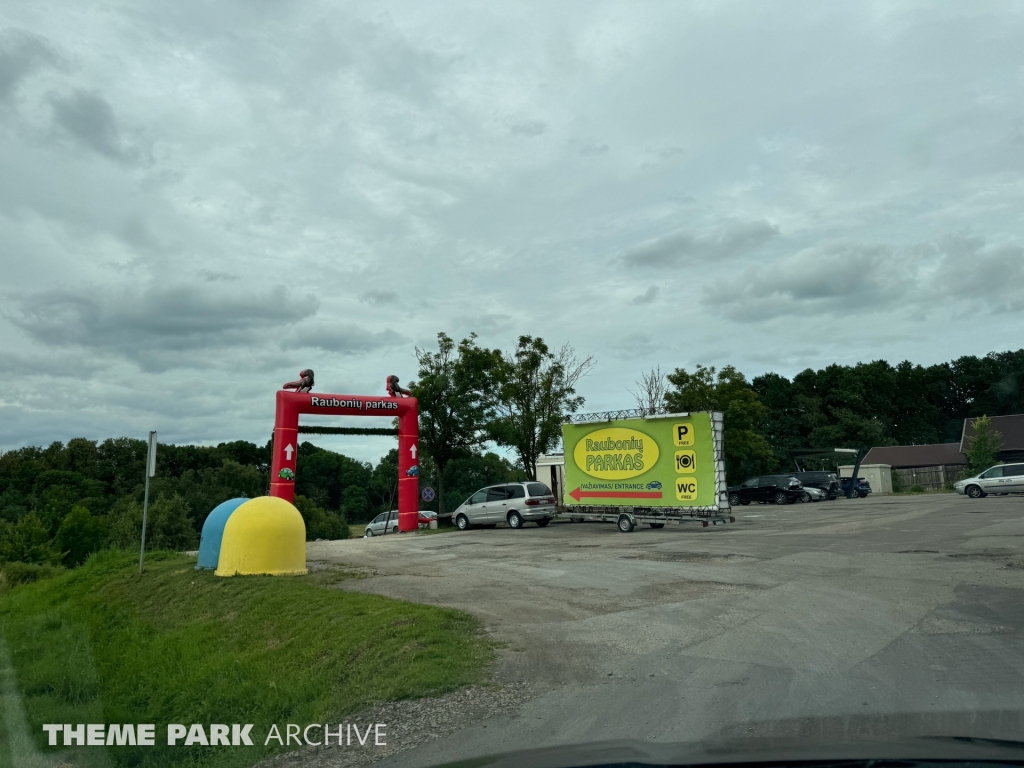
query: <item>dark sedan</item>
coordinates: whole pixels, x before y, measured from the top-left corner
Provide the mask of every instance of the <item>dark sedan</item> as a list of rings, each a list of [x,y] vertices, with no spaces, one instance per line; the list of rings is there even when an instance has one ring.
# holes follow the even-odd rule
[[[729,502],[731,506],[746,505],[753,501],[763,503],[788,504],[801,500],[803,493],[803,485],[799,480],[791,475],[769,475],[750,478],[745,481],[741,485],[729,488]]]

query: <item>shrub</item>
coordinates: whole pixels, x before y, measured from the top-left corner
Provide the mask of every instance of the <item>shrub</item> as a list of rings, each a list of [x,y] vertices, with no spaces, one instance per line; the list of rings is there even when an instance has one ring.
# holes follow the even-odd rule
[[[168,497],[162,496],[150,503],[147,518],[146,549],[165,549],[181,551],[197,548],[198,538],[189,515],[189,506],[181,496],[175,494]],[[111,510],[108,543],[112,546],[125,549],[134,549],[140,545],[143,510],[142,504],[126,496],[117,502]]]
[[[305,524],[307,542],[319,538],[332,540],[349,538],[350,534],[348,523],[342,515],[336,512],[323,509],[305,496],[300,495],[295,497],[295,505],[302,516]]]
[[[91,553],[102,548],[106,541],[108,524],[106,518],[94,516],[83,506],[75,506],[61,523],[55,538],[56,548],[63,553],[65,563],[73,567],[82,564]]]
[[[62,568],[53,565],[18,562],[9,562],[0,567],[0,581],[7,586],[13,586],[30,583],[55,576],[62,572]]]
[[[913,486],[909,489],[911,493],[924,493],[925,489],[923,486],[918,484]]]
[[[34,511],[21,517],[16,523],[0,522],[0,562],[14,562],[57,565],[61,560],[61,554],[54,547],[47,527]]]

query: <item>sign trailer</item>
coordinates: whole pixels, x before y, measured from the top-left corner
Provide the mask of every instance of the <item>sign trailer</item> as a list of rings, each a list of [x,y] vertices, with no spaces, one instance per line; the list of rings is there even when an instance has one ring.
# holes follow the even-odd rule
[[[562,500],[562,514],[574,520],[592,520],[615,521],[622,532],[629,532],[639,523],[647,523],[653,528],[662,528],[666,523],[701,522],[704,527],[731,522],[722,445],[723,415],[719,412],[646,415],[636,412],[619,412],[614,414],[579,416],[562,427],[565,462],[565,479]]]

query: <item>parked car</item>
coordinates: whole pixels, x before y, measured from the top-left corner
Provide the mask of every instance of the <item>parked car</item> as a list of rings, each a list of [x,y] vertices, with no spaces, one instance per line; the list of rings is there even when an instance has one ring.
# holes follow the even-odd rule
[[[828,498],[828,494],[820,488],[812,486],[806,486],[805,484],[801,497],[801,501],[807,503],[821,501]]]
[[[870,484],[863,478],[857,478],[856,495],[864,499],[872,490]],[[849,491],[851,480],[850,478],[842,478],[842,494],[845,496]]]
[[[389,512],[381,513],[376,517],[366,526],[363,536],[368,537],[383,535],[386,533],[398,533],[398,510],[390,510]],[[418,524],[424,526],[437,519],[437,513],[429,510],[418,510]]]
[[[476,492],[453,512],[452,517],[458,530],[465,530],[476,525],[492,526],[507,522],[511,528],[522,528],[525,522],[534,522],[542,528],[549,523],[556,511],[554,495],[548,486],[540,482],[522,482],[490,486]]]
[[[842,488],[840,480],[834,472],[820,471],[793,472],[792,476],[800,480],[805,488],[814,487],[820,489],[825,492],[826,496],[829,500],[833,500],[842,494]]]
[[[731,506],[746,505],[753,501],[764,503],[771,502],[778,504],[794,503],[802,498],[803,492],[802,482],[791,475],[766,475],[747,479],[741,485],[729,488],[729,501]]]
[[[972,498],[979,498],[991,494],[1003,494],[1024,492],[1024,464],[1007,464],[992,467],[972,477],[957,481],[954,485],[956,492]]]
[[[398,522],[398,513],[396,509],[390,511],[381,513],[366,525],[363,536],[366,538],[383,535],[386,533],[397,533],[399,529]]]

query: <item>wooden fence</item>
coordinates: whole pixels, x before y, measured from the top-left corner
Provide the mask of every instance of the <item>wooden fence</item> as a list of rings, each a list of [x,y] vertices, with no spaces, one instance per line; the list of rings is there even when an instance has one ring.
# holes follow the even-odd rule
[[[966,468],[962,465],[938,465],[940,466],[909,468],[892,468],[893,477],[898,476],[902,490],[908,490],[914,486],[920,485],[926,490],[940,490],[959,479],[965,476]]]

